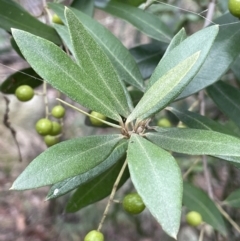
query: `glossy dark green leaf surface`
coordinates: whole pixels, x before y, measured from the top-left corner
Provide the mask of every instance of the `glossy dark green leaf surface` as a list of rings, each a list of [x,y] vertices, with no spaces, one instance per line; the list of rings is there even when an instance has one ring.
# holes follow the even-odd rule
[[[168,71],[165,75],[159,78],[159,80],[154,83],[143,96],[133,111],[128,118],[126,122],[130,122],[136,118],[140,119],[144,119],[152,115],[158,111],[162,109],[172,100],[176,97],[191,80],[186,78],[185,77],[197,61],[201,52],[197,52],[191,56],[181,62],[176,66],[172,69]]]
[[[46,198],[47,200],[61,196],[71,191],[81,185],[92,180],[101,174],[112,166],[123,157],[126,152],[127,147],[127,143],[125,140],[122,144],[119,143],[113,151],[106,160],[87,172],[67,179],[63,181],[52,186],[48,193],[47,197]]]
[[[83,69],[73,62],[71,58],[64,53],[61,49],[54,44],[46,40],[23,31],[19,30],[13,30],[13,35],[21,51],[34,70],[45,80],[55,88],[59,90],[75,101],[90,109],[101,113],[115,120],[121,120],[121,118],[109,99],[106,95],[104,89],[98,86],[93,79],[91,79]]]
[[[226,126],[226,127],[223,125],[205,116],[203,116],[195,112],[193,112],[186,110],[181,110],[170,107],[166,108],[178,117],[178,119],[190,128],[197,129],[201,129],[210,130],[214,131],[219,132],[230,135],[234,135],[237,136],[231,129]]]
[[[69,212],[75,212],[79,210],[84,207],[101,200],[106,197],[111,193],[113,186],[116,180],[118,175],[125,160],[121,160],[112,167],[91,181],[79,187],[68,202],[66,207],[66,211]],[[126,182],[129,177],[129,172],[126,168],[118,186],[119,189],[125,182]]]
[[[240,189],[233,191],[224,201],[223,203],[226,205],[236,208],[240,208]]]
[[[207,91],[209,95],[221,111],[225,114],[239,127],[240,127],[240,90],[228,84],[221,81],[220,81],[215,84],[207,88]]]
[[[230,13],[228,13],[213,21],[219,24],[219,33],[216,39],[206,60],[201,68],[198,73],[178,98],[179,99],[191,95],[208,86],[219,80],[227,71],[231,65],[235,60],[240,53],[240,46],[239,42],[240,36],[240,23],[237,23],[237,19],[233,17]]]
[[[33,34],[47,39],[57,44],[61,44],[61,41],[55,30],[51,27],[41,22],[31,15],[19,5],[13,1],[11,0],[0,0],[0,27],[10,32],[11,28],[15,28],[19,29],[24,30]]]
[[[122,139],[122,135],[106,135],[102,136],[95,136],[83,137],[59,143],[49,148],[44,152],[34,159],[15,181],[10,189],[16,190],[20,190],[31,189],[43,186],[54,184],[63,180],[77,175],[88,171],[95,167],[105,160],[110,154],[118,142]]]
[[[3,82],[0,87],[0,91],[5,94],[14,94],[16,89],[20,86],[23,85],[28,85],[32,87],[33,88],[35,88],[41,85],[43,82],[38,74],[31,68],[29,68],[20,70],[22,72],[17,72],[11,75],[4,81]]]
[[[164,231],[172,237],[176,238],[179,229],[180,223],[182,199],[182,181],[181,172],[174,158],[167,152],[138,135],[132,135],[129,141],[129,147],[127,153],[127,157],[129,169],[132,181],[137,191],[142,198],[144,203],[151,213],[161,225]]]
[[[231,66],[231,70],[232,70],[235,76],[239,83],[240,81],[240,66],[239,68],[240,64],[240,56],[238,56],[238,57],[233,63]]]
[[[167,43],[157,42],[156,43],[152,43],[140,45],[129,50],[130,52],[133,56],[139,68],[142,75],[143,79],[146,79],[150,77],[164,54],[165,51],[167,47]]]
[[[83,12],[88,15],[92,16],[94,12],[94,0],[74,0],[71,5],[71,7],[75,8]]]
[[[95,39],[105,52],[110,59],[115,68],[120,79],[123,80],[141,90],[145,89],[144,88],[143,80],[141,74],[136,63],[129,52],[117,38],[108,30],[95,20],[84,14],[76,9],[70,8],[72,10],[79,20],[89,32]],[[64,12],[64,8],[62,5],[54,3],[48,3],[48,6],[52,9],[65,21]]]
[[[197,188],[190,184],[186,182],[184,182],[183,191],[183,205],[187,207],[190,210],[195,211],[200,213],[203,219],[203,221],[211,225],[211,226],[222,234],[226,236],[227,232],[226,226],[224,222],[223,218],[220,213],[213,201],[209,198],[205,192],[198,188]]]
[[[140,9],[135,7],[133,7],[123,3],[114,2],[110,2],[107,6],[103,8],[103,10],[115,16],[123,19],[127,21],[137,28],[139,30],[150,37],[159,41],[168,42],[170,42],[172,35],[172,34],[169,28],[156,16]]]
[[[113,106],[114,106],[116,111],[123,116],[126,117],[128,116],[132,107],[132,103],[128,103],[129,96],[125,86],[119,79],[110,60],[92,36],[88,32],[80,22],[73,12],[69,9],[66,8],[65,15],[67,22],[72,43],[75,57],[78,64],[82,67],[89,77],[95,81],[97,88],[101,89],[110,101]]]
[[[187,128],[163,128],[157,127],[154,129],[158,132],[152,132],[146,133],[146,137],[151,141],[157,145],[165,149],[176,152],[192,155],[211,155],[215,156],[220,155],[224,158],[224,156],[231,156],[240,157],[240,139],[232,136],[208,130],[193,129]]]

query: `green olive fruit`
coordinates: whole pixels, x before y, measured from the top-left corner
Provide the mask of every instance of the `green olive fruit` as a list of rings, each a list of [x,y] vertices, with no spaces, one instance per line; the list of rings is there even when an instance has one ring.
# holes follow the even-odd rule
[[[22,85],[20,86],[16,89],[15,94],[18,99],[19,100],[24,102],[28,101],[32,99],[34,95],[34,90],[32,89],[33,88],[27,85]]]
[[[145,208],[145,204],[144,204],[142,199],[139,195],[138,193],[130,193],[124,197],[123,202],[122,204],[125,211],[131,214],[138,214],[142,212]]]
[[[102,120],[106,120],[107,117],[100,113],[93,111],[89,114],[93,115],[89,117],[91,123],[95,126],[102,126],[103,124],[100,120],[93,118],[96,117]]]
[[[45,144],[49,147],[54,145],[58,143],[59,142],[59,138],[55,136],[47,135],[44,137],[44,140]]]
[[[195,211],[190,211],[192,212],[188,212],[186,216],[186,220],[188,224],[195,227],[201,224],[202,222],[202,218],[201,214]]]
[[[65,108],[63,106],[59,105],[55,106],[54,106],[51,112],[52,116],[56,118],[63,118],[65,114]]]
[[[51,134],[50,133],[52,129],[52,123],[49,119],[43,118],[39,120],[38,121],[35,126],[36,130],[39,134],[44,136],[45,135]]]
[[[62,130],[62,126],[57,122],[53,121],[52,124],[52,129],[49,134],[53,136],[60,134]]]
[[[93,230],[91,231],[85,236],[84,241],[104,241],[104,237],[102,233],[96,230]]]
[[[171,127],[172,125],[170,121],[166,118],[163,118],[159,119],[159,121],[157,123],[158,126],[161,127]]]
[[[57,14],[54,14],[52,17],[52,22],[58,24],[64,25],[64,24]]]
[[[229,0],[228,3],[228,7],[231,14],[236,17],[240,18],[240,0]]]

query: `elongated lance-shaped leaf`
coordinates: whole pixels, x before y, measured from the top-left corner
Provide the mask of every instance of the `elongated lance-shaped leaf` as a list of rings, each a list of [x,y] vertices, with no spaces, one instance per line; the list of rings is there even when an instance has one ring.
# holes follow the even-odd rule
[[[113,15],[123,19],[127,21],[137,28],[139,30],[144,33],[150,37],[155,39],[159,41],[168,42],[170,42],[172,35],[172,34],[167,26],[156,16],[140,9],[135,7],[130,6],[126,4],[115,2],[109,2],[106,7],[103,8],[103,10]]]
[[[179,95],[183,89],[191,80],[184,78],[194,65],[198,58],[200,53],[197,52],[180,63],[175,67],[169,71],[156,82],[152,85],[150,89],[146,92],[133,111],[128,118],[126,122],[130,122],[137,118],[142,119],[146,118],[152,115],[158,111],[162,109],[171,102],[171,100],[175,99],[177,95]]]
[[[101,113],[115,120],[120,121],[121,119],[120,115],[107,97],[105,91],[96,84],[85,72],[85,71],[72,61],[70,57],[65,54],[61,49],[52,43],[46,40],[23,31],[14,29],[12,32],[15,40],[24,56],[32,67],[40,76],[54,87],[62,92],[77,102],[86,107]]]
[[[66,46],[70,51],[74,56],[74,53],[72,43],[70,38],[69,33],[67,26],[59,24],[53,24],[53,26],[57,32],[64,42]]]
[[[171,111],[178,119],[190,128],[197,129],[201,129],[210,130],[223,133],[225,134],[232,135],[238,137],[231,129],[205,116],[203,116],[195,112],[193,112],[186,110],[181,110],[171,107],[167,107],[167,110]]]
[[[234,191],[224,200],[223,204],[233,207],[238,208],[240,208],[240,189],[238,189]]]
[[[190,184],[186,182],[184,182],[183,189],[183,205],[187,207],[190,210],[195,211],[201,214],[202,217],[204,222],[208,223],[210,225],[215,229],[225,236],[226,236],[227,232],[227,229],[225,223],[221,214],[217,208],[214,202],[210,199],[206,193]]]
[[[93,136],[78,138],[63,142],[53,146],[42,153],[32,161],[29,165],[21,174],[13,184],[11,189],[16,190],[20,190],[31,189],[43,186],[54,184],[70,177],[76,176],[81,173],[85,173],[101,163],[108,157],[118,142],[122,139],[122,135],[104,135],[102,136]]]
[[[66,211],[69,212],[75,212],[79,210],[84,207],[101,200],[109,195],[111,192],[118,175],[122,167],[125,160],[124,158],[123,160],[121,160],[109,169],[89,182],[86,183],[79,187],[68,202],[67,204]],[[129,172],[127,168],[126,168],[122,176],[118,186],[118,189],[126,182],[129,177]]]
[[[83,184],[90,181],[98,176],[108,169],[112,166],[123,157],[126,152],[127,147],[127,143],[126,140],[123,140],[123,143],[119,143],[113,151],[106,160],[87,172],[67,179],[63,181],[52,186],[47,195],[46,200],[47,200],[61,196],[69,192]]]
[[[219,26],[213,26],[201,30],[195,33],[183,41],[177,46],[170,51],[160,62],[152,75],[148,84],[147,89],[151,88],[154,83],[159,80],[159,77],[164,75],[170,70],[176,66],[188,57],[199,51],[200,53],[198,60],[194,66],[184,78],[193,80],[192,79],[198,72],[200,68],[204,62],[210,50],[217,35],[219,30]]]
[[[120,79],[132,85],[141,90],[145,89],[142,77],[137,65],[133,58],[129,52],[121,42],[107,29],[95,20],[91,18],[83,13],[73,8],[70,8],[74,13],[79,20],[98,43],[110,59]],[[64,15],[64,6],[61,4],[52,3],[48,3],[48,6],[52,9],[66,22]]]
[[[93,15],[94,9],[94,0],[74,0],[71,5],[74,8],[80,10],[86,14],[90,15],[91,16]]]
[[[230,14],[231,13],[227,13],[222,16],[214,21],[216,23],[220,25],[218,36],[217,36],[206,60],[199,71],[191,82],[184,90],[180,96],[177,99],[183,98],[187,96],[191,95],[197,92],[202,89],[203,89],[217,81],[226,73],[230,66],[240,54],[240,46],[239,42],[240,36],[240,22],[237,23],[237,19]],[[205,45],[205,41],[200,44]],[[208,35],[205,36],[208,37]]]
[[[215,84],[207,88],[207,91],[209,95],[213,100],[222,112],[225,114],[240,128],[240,90],[232,86],[221,81],[220,81]]]
[[[240,157],[240,139],[235,137],[217,132],[206,130],[195,129],[185,128],[163,128],[155,127],[156,132],[152,132],[146,133],[146,138],[162,148],[176,152],[192,155],[205,155],[222,156],[222,158],[230,156]],[[238,163],[240,160],[238,157]]]
[[[169,153],[153,144],[147,140],[137,135],[133,134],[129,141],[129,148],[127,152],[127,157],[129,169],[132,181],[137,191],[152,214],[161,225],[164,231],[172,237],[176,239],[180,223],[182,200],[182,181],[181,172],[178,165],[174,159]]]
[[[11,30],[11,28],[15,28],[23,30],[47,39],[57,44],[61,44],[61,40],[54,29],[51,27],[43,23],[33,16],[22,7],[22,6],[11,0],[0,0],[0,28],[4,28],[7,32]]]
[[[120,83],[120,81],[108,57],[94,39],[79,21],[75,14],[71,10],[66,8],[65,11],[65,15],[67,22],[72,43],[74,51],[74,55],[78,63],[84,70],[91,79],[93,79],[98,88],[102,88],[106,95],[118,111],[118,113],[125,117],[129,115],[130,111],[130,107],[132,110],[132,105],[128,106],[128,101],[126,101],[130,98],[126,96],[128,92],[125,90],[124,92],[124,85]]]
[[[240,67],[239,69],[240,63],[240,55],[239,55],[236,60],[235,60],[231,66],[231,69],[235,76],[238,82],[240,82]]]
[[[163,55],[162,59],[172,50],[176,47],[187,38],[187,36],[186,32],[184,28],[182,28],[172,39],[166,51],[165,52],[164,57]]]

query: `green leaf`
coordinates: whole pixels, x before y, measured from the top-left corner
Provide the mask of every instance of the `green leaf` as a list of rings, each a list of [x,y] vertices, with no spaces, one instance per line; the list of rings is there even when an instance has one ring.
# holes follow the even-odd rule
[[[32,87],[33,88],[35,88],[39,86],[43,83],[38,74],[31,68],[25,68],[27,69],[23,69],[11,75],[2,83],[0,87],[0,91],[5,94],[14,94],[16,89],[20,86],[23,85],[28,85]]]
[[[43,186],[54,184],[70,177],[76,176],[76,175],[87,172],[105,160],[110,154],[117,143],[122,139],[122,135],[105,135],[103,136],[95,136],[83,137],[63,142],[53,146],[42,153],[32,161],[29,165],[21,174],[13,184],[11,189],[16,190],[20,190],[31,189]]]
[[[240,129],[240,104],[239,106],[240,100],[240,90],[232,86],[221,81],[220,81],[215,84],[207,88],[207,91],[209,95],[223,113],[226,114]]]
[[[226,127],[219,123],[197,113],[193,112],[187,110],[183,111],[170,107],[166,108],[178,117],[178,119],[190,128],[197,129],[201,129],[210,130],[223,133],[225,134],[237,136],[230,128]]]
[[[146,118],[152,115],[158,111],[162,109],[172,100],[176,97],[191,80],[184,78],[194,65],[196,62],[201,52],[197,52],[180,63],[175,67],[167,72],[164,76],[160,77],[158,81],[153,84],[144,95],[135,108],[126,121],[129,122],[137,118],[142,119]]]
[[[167,47],[167,43],[155,42],[147,44],[140,45],[129,50],[130,52],[133,56],[140,70],[143,79],[146,79],[150,77],[158,64],[164,53]]]
[[[114,184],[125,160],[125,158],[117,163],[112,167],[91,181],[89,182],[84,184],[78,188],[69,201],[68,201],[66,209],[67,212],[75,212],[79,210],[84,207],[101,200],[109,195],[111,192]],[[129,177],[129,172],[126,168],[118,186],[118,189],[126,182]]]
[[[98,176],[111,167],[118,161],[123,157],[126,152],[127,146],[127,141],[126,143],[125,139],[123,143],[119,143],[113,151],[106,160],[87,172],[67,179],[63,181],[52,186],[47,195],[46,200],[47,200],[61,196],[71,191],[81,185],[85,183],[90,181]]]
[[[135,7],[130,6],[126,4],[115,2],[110,2],[107,6],[103,8],[103,10],[113,15],[123,19],[127,21],[137,28],[139,30],[144,33],[150,37],[159,41],[168,42],[170,42],[172,35],[171,31],[170,31],[168,26],[167,26],[156,16],[140,9]]]
[[[61,44],[61,41],[55,30],[51,27],[41,22],[31,15],[19,5],[13,1],[11,0],[0,0],[0,27],[10,32],[11,28],[15,28],[23,30],[44,38],[57,44]]]
[[[229,156],[240,157],[240,139],[227,135],[221,133],[208,130],[193,129],[187,128],[164,128],[154,127],[157,132],[150,132],[145,134],[148,139],[157,145],[165,149],[176,152],[192,155],[205,155],[222,156],[222,158]]]
[[[240,36],[240,22],[236,23],[237,19],[233,17],[230,13],[227,13],[222,16],[216,20],[213,21],[220,25],[220,30],[218,35],[216,39],[206,60],[201,68],[198,73],[178,98],[179,99],[193,94],[197,92],[202,89],[203,89],[217,81],[222,77],[222,75],[226,73],[230,66],[235,60],[240,53],[240,46],[239,42]]]
[[[234,191],[224,200],[223,204],[236,208],[240,208],[240,189]]]
[[[143,91],[144,86],[142,77],[136,64],[134,60],[128,50],[124,46],[112,33],[99,23],[88,16],[77,10],[72,8],[70,8],[75,14],[79,20],[94,38],[105,52],[111,61],[115,68],[120,79],[125,81],[130,84]],[[54,3],[48,3],[48,6],[52,9],[65,21],[64,12],[64,6]]]
[[[198,72],[205,60],[219,31],[219,26],[213,26],[201,30],[195,33],[181,42],[178,46],[174,48],[161,60],[150,79],[149,83],[147,87],[149,90],[153,84],[159,80],[159,77],[164,75],[170,70],[175,67],[184,60],[196,53],[200,51],[200,55],[197,62],[191,70],[184,78],[193,80],[192,79]]]
[[[80,10],[86,14],[90,16],[92,16],[94,12],[94,0],[74,0],[71,5],[74,8]]]
[[[181,172],[175,160],[169,153],[146,140],[138,135],[133,134],[130,139],[129,144],[129,148],[127,154],[128,165],[132,181],[137,191],[143,200],[148,209],[161,225],[164,231],[172,237],[176,238],[179,228],[181,215],[182,197],[182,181]]]
[[[182,28],[172,39],[163,57],[164,59],[165,55],[166,57],[168,53],[176,47],[187,38],[187,36],[186,32],[184,28]]]
[[[105,94],[105,90],[100,86],[83,71],[78,65],[73,62],[71,58],[64,53],[61,49],[54,44],[46,40],[23,31],[14,29],[12,32],[15,40],[24,56],[33,68],[38,74],[55,88],[59,90],[75,101],[88,108],[97,111],[117,121],[121,121],[121,118],[106,95]]]
[[[74,52],[72,44],[69,33],[67,26],[66,26],[59,24],[53,24],[53,26],[59,35],[62,39],[65,44],[72,54],[74,55]]]
[[[74,55],[78,63],[84,70],[90,78],[94,80],[98,88],[103,88],[105,94],[118,112],[120,114],[125,117],[129,116],[130,111],[130,107],[132,110],[132,104],[128,105],[128,98],[130,101],[130,96],[127,96],[128,93],[123,83],[121,83],[108,57],[94,39],[79,21],[75,14],[71,10],[66,8],[65,15],[67,22],[72,43],[74,51]]]
[[[226,226],[222,217],[214,202],[208,197],[206,193],[199,189],[186,182],[184,182],[183,195],[183,205],[187,207],[190,210],[195,211],[200,213],[203,219],[203,221],[209,224],[215,229],[225,236],[226,236],[227,232]]]
[[[239,57],[235,60],[231,66],[231,70],[232,70],[235,76],[239,83],[240,81],[240,67],[239,69],[240,61],[240,56],[237,56]]]

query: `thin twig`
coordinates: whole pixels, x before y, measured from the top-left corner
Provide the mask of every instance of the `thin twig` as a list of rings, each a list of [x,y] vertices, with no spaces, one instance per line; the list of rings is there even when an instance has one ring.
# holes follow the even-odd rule
[[[215,202],[216,205],[218,209],[221,213],[229,222],[236,230],[239,234],[240,232],[240,228],[236,222],[234,222],[227,212],[224,210],[218,202]]]
[[[45,110],[45,115],[47,119],[49,116],[49,108],[48,104],[47,89],[47,84],[45,80],[43,83],[43,94],[44,98]]]
[[[203,224],[201,228],[199,239],[198,241],[203,241],[205,229],[205,224]]]
[[[213,0],[209,3],[208,8],[208,9],[206,17],[204,24],[204,27],[208,26],[210,23],[214,23],[212,21],[215,9],[216,2],[217,1]]]
[[[17,147],[19,159],[20,163],[22,160],[22,158],[19,144],[17,140],[16,135],[17,134],[15,130],[11,125],[9,118],[9,110],[10,112],[9,105],[10,101],[9,100],[6,96],[3,96],[4,99],[6,103],[6,108],[3,119],[3,123],[10,131],[15,143]]]
[[[196,165],[201,159],[199,159],[195,160],[195,161],[183,175],[183,179],[187,179],[185,178],[190,174],[188,173],[192,173],[191,172]]]
[[[120,181],[125,169],[127,166],[127,161],[126,159],[121,169],[115,182],[113,186],[112,192],[111,193],[106,207],[101,220],[100,222],[97,230],[100,231],[101,229],[108,212],[111,204],[113,201],[114,196],[115,194]]]

